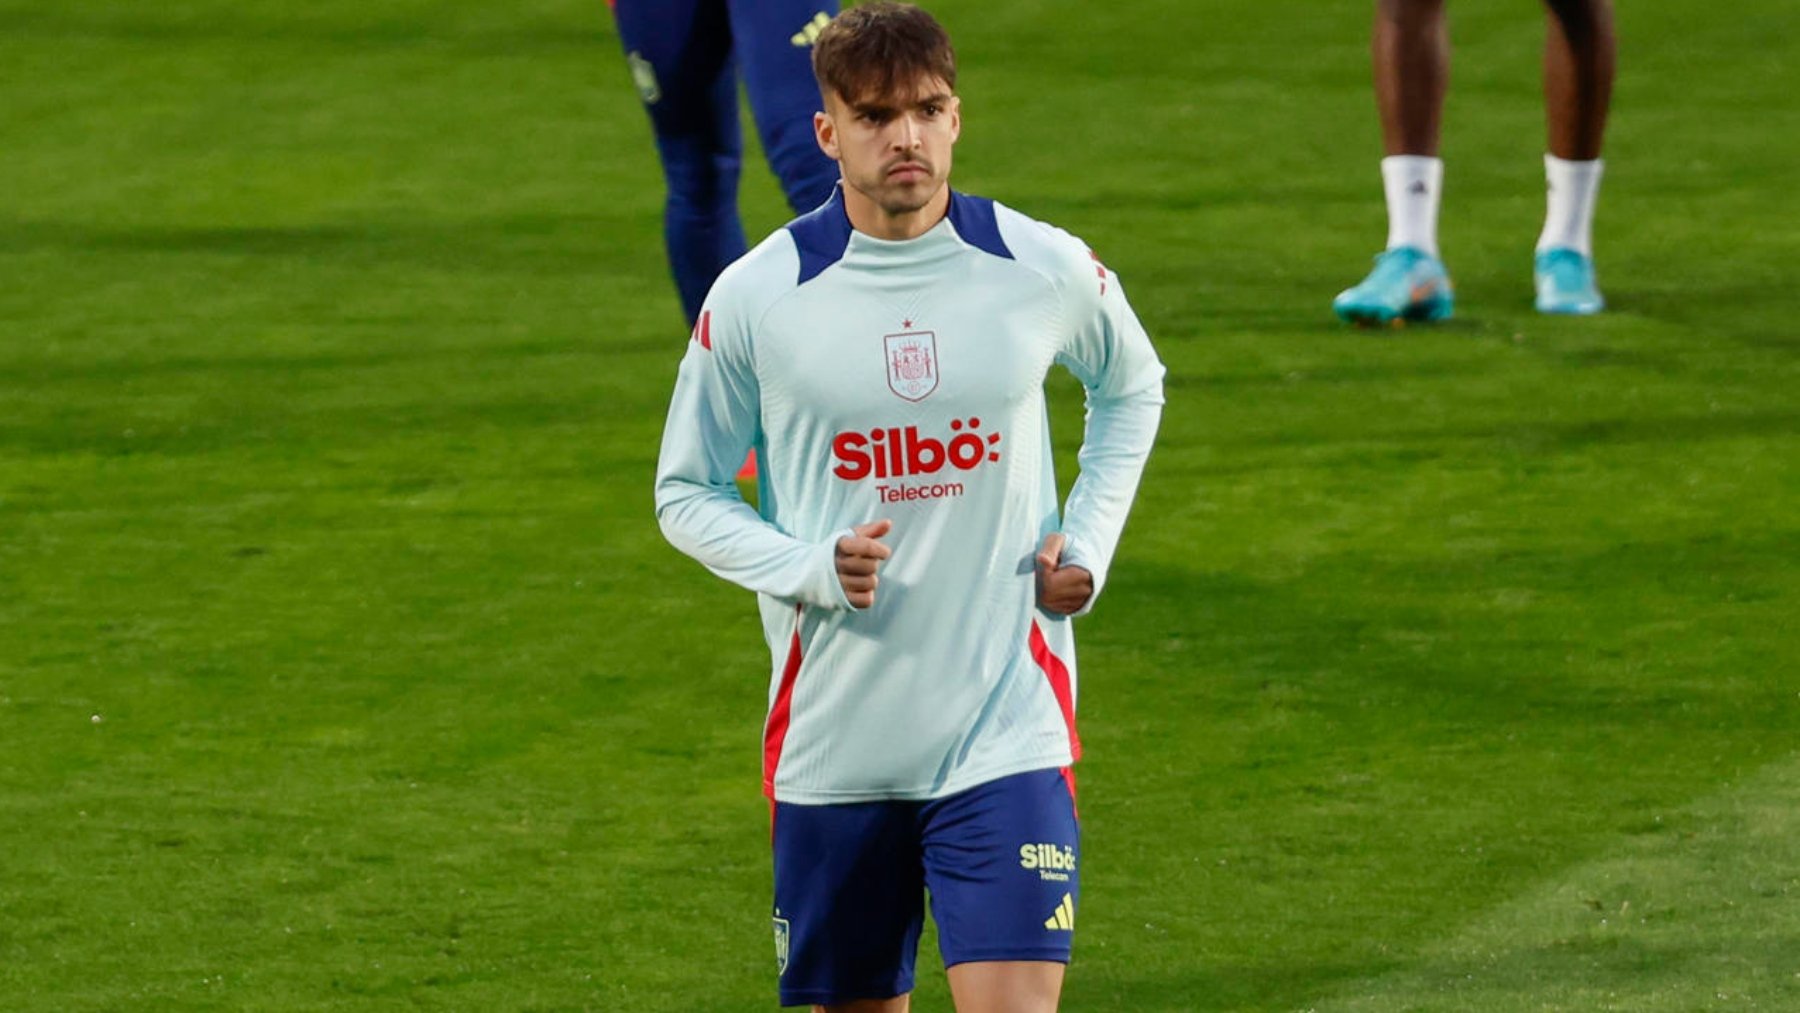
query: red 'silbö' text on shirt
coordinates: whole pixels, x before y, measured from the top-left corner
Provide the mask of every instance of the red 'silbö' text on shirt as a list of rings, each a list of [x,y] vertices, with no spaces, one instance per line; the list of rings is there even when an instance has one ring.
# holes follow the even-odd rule
[[[945,440],[922,436],[916,426],[877,428],[866,432],[850,431],[837,434],[832,441],[833,456],[840,462],[831,469],[839,478],[853,482],[869,477],[884,478],[934,474],[948,465],[963,471],[973,470],[985,461],[999,461],[1000,455],[997,446],[1002,438],[999,432],[980,434],[980,418],[970,418],[966,423],[959,418],[951,423],[953,434]]]

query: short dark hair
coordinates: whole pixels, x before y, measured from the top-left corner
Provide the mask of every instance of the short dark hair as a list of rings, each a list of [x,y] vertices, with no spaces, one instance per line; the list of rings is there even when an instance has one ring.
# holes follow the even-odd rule
[[[954,91],[956,72],[954,51],[947,32],[929,13],[911,4],[881,0],[845,9],[820,32],[812,53],[813,70],[822,93],[828,97],[833,92],[849,103],[894,92],[900,88],[909,88],[922,77],[939,77]]]

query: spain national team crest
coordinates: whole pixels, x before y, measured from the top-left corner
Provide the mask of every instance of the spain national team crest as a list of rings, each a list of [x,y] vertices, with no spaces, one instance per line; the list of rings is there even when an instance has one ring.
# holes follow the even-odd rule
[[[773,929],[777,963],[778,963],[778,975],[784,974],[789,962],[790,930],[790,924],[788,920],[780,916],[778,910],[773,918]]]
[[[627,62],[634,82],[644,103],[648,105],[655,105],[661,98],[660,86],[653,65],[637,51],[627,53]]]
[[[919,402],[938,388],[939,368],[934,332],[922,331],[885,335],[884,342],[887,364],[888,384],[895,394],[908,401]]]

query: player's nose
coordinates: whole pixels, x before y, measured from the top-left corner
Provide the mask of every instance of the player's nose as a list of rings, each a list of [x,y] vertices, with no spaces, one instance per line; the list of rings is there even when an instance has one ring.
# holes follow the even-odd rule
[[[896,138],[896,146],[904,150],[911,150],[920,146],[922,132],[916,119],[911,115],[900,116],[900,123]]]

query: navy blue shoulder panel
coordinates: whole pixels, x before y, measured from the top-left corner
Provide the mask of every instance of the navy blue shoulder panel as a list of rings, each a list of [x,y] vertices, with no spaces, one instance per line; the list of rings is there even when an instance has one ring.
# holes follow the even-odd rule
[[[790,222],[785,228],[791,233],[801,260],[796,285],[806,283],[840,260],[845,254],[852,230],[846,213],[840,184],[825,203],[816,209]]]
[[[949,215],[952,225],[960,237],[969,244],[990,254],[1006,259],[1015,259],[1003,238],[998,225],[993,201],[952,191]]]

